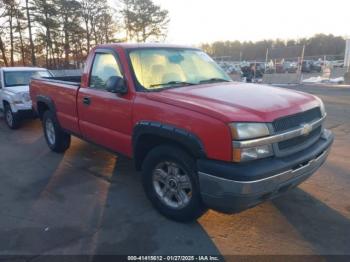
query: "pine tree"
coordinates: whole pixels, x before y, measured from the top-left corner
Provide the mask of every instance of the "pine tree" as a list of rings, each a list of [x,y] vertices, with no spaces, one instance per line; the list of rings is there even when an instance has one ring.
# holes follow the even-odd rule
[[[150,0],[123,0],[124,6],[122,13],[123,17],[124,17],[125,27],[128,32],[127,35],[130,39],[135,40],[139,42],[146,42],[148,39],[153,38],[158,39],[164,37],[166,34],[167,28],[169,21],[168,11],[161,9],[161,7],[155,4]]]
[[[72,33],[74,29],[80,26],[80,18],[81,6],[79,2],[74,0],[56,0],[55,2],[58,12],[59,24],[63,33],[63,39],[62,44],[64,52],[64,64],[65,68],[69,68],[69,59],[71,52],[70,47],[71,43]]]
[[[11,66],[14,66],[14,51],[15,53],[14,46],[14,24],[16,8],[16,4],[15,0],[4,0],[4,6],[6,11],[5,12],[5,16],[6,16],[9,29],[10,43],[10,60]]]
[[[46,67],[50,68],[54,68],[56,65],[56,61],[54,55],[54,49],[53,43],[52,34],[59,26],[57,17],[58,11],[52,0],[33,0],[33,6],[35,7],[34,12],[34,21],[39,25],[40,29],[37,33],[39,41],[44,41],[42,43],[45,47],[45,55]]]
[[[32,22],[31,15],[32,7],[30,7],[29,0],[25,0],[25,7],[27,19],[27,24],[29,36],[29,41],[31,57],[31,62],[33,66],[36,66],[36,62],[35,49],[33,39],[32,26]]]

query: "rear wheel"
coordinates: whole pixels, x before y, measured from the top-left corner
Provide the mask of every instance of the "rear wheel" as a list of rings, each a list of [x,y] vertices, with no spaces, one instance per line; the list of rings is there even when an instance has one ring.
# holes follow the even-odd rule
[[[201,200],[198,180],[196,171],[196,167],[194,159],[181,149],[175,146],[162,145],[155,148],[148,154],[143,164],[143,186],[148,197],[156,209],[165,216],[171,219],[182,222],[186,222],[195,220],[201,216],[206,210]]]
[[[43,116],[43,127],[46,141],[48,145],[51,150],[58,153],[62,153],[64,152],[69,148],[71,140],[71,136],[67,133],[63,131],[59,125],[55,116],[51,111],[46,111]]]
[[[12,112],[12,110],[9,104],[5,104],[4,110],[4,114],[5,120],[6,123],[9,128],[15,130],[13,129],[18,129],[20,125],[20,120],[17,114]]]

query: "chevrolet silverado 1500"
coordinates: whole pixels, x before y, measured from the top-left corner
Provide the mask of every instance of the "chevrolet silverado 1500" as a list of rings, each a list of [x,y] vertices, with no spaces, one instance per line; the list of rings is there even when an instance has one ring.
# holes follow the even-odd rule
[[[81,77],[33,79],[30,85],[30,92],[34,108],[42,120],[44,133],[48,146],[55,152],[63,152],[69,148],[71,135],[90,141],[114,152],[134,159],[137,169],[142,171],[142,181],[147,196],[158,211],[169,218],[179,221],[186,221],[198,218],[208,208],[230,213],[241,211],[273,198],[298,185],[309,177],[325,162],[333,140],[333,134],[323,126],[326,114],[323,102],[315,96],[282,88],[233,82],[208,55],[198,49],[176,46],[153,44],[112,44],[98,46],[92,50],[87,59],[86,66]]]

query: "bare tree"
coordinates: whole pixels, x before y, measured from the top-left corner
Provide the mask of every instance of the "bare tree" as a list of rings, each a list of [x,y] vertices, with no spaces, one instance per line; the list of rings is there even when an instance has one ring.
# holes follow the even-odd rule
[[[16,10],[15,9],[16,27],[16,32],[18,33],[19,43],[18,43],[21,55],[22,61],[22,65],[26,65],[25,56],[25,46],[24,42],[23,33],[22,33],[25,28],[23,25],[22,21],[25,19],[24,15],[22,12],[21,8],[18,3]]]
[[[167,11],[162,9],[150,0],[116,0],[124,6],[116,6],[117,10],[112,8],[107,0],[0,0],[0,60],[2,64],[13,66],[17,64],[44,65],[49,68],[69,68],[72,64],[72,59],[77,67],[81,65],[93,45],[120,41],[118,33],[125,31],[128,40],[146,41],[152,38],[158,39],[165,35],[169,20]],[[124,23],[119,24],[121,14]]]
[[[5,48],[4,43],[1,37],[1,30],[0,32],[0,50],[2,54],[2,58],[5,65],[6,66],[8,66],[8,60],[7,62],[6,52]]]
[[[6,30],[6,26],[4,22],[3,23],[3,18],[6,17],[6,11],[5,7],[4,2],[0,2],[0,49],[2,57],[3,63],[6,65],[4,66],[8,66],[8,62],[6,54],[6,50],[3,38],[4,35],[6,35],[5,28]]]

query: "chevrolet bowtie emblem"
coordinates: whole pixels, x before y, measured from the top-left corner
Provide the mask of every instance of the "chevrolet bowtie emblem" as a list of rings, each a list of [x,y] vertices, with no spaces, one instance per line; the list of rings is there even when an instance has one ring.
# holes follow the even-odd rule
[[[305,136],[309,135],[312,130],[312,126],[309,124],[302,124],[301,126],[302,128],[301,133],[304,137]]]

